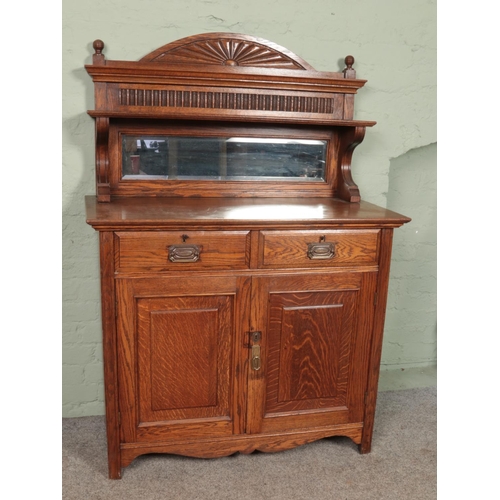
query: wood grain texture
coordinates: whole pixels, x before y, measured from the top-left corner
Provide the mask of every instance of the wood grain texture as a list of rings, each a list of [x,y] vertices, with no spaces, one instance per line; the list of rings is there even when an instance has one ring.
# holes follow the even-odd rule
[[[287,450],[327,437],[336,436],[347,436],[356,443],[361,441],[362,424],[357,423],[333,425],[319,429],[314,428],[305,430],[285,431],[276,434],[244,435],[218,438],[207,440],[194,440],[167,442],[127,444],[122,444],[122,467],[126,467],[138,456],[149,453],[167,453],[200,458],[214,458],[227,456],[237,453],[248,454],[257,450],[269,453]]]
[[[140,422],[163,420],[176,420],[220,416],[229,416],[229,401],[231,349],[232,341],[232,299],[227,296],[211,296],[209,297],[175,297],[138,300],[138,374],[140,386]]]
[[[271,315],[275,314],[278,318],[270,318],[270,324],[278,323],[281,328],[275,335],[280,340],[279,351],[278,392],[277,403],[292,403],[336,397],[346,390],[346,380],[349,351],[350,330],[341,328],[348,322],[343,322],[346,297],[327,297],[320,306],[316,301],[318,293],[312,298],[308,292],[307,303],[304,303],[304,293],[297,293],[290,296],[280,296],[281,301],[274,301],[271,305]],[[268,403],[267,408],[268,412],[272,410],[272,406]],[[272,350],[270,350],[270,366]],[[271,298],[276,300],[276,294]]]
[[[363,140],[365,135],[366,127],[360,126],[341,129],[340,141],[338,149],[338,160],[337,165],[339,170],[338,172],[335,196],[341,199],[352,203],[361,201],[359,189],[352,177],[351,166],[352,156],[355,149]]]
[[[349,364],[349,378],[352,382],[348,393],[349,421],[363,421],[365,406],[367,386],[367,379],[368,367],[370,362],[373,331],[373,315],[375,306],[378,272],[372,270],[361,274],[361,280],[359,298],[359,307],[356,314],[356,323],[357,335],[353,336],[353,342],[351,345],[351,356]]]
[[[233,433],[236,435],[246,433],[247,417],[248,393],[248,377],[249,365],[247,343],[248,345],[248,333],[251,327],[251,310],[252,278],[249,276],[239,276],[236,285],[236,305],[234,313],[235,318],[234,329],[234,336],[235,354],[233,357],[232,373],[234,373],[233,384],[233,415],[235,416],[233,420]]]
[[[370,349],[370,357],[368,361],[368,375],[365,412],[363,420],[365,421],[363,432],[362,441],[359,448],[361,453],[369,453],[371,450],[376,405],[378,382],[379,377],[383,335],[388,289],[393,233],[393,229],[383,229],[381,236],[381,251],[377,281],[377,302],[376,302],[373,320],[373,332]]]
[[[255,451],[276,452],[329,436],[349,436],[364,454],[371,450],[393,229],[411,220],[407,217],[360,200],[360,192],[351,175],[351,156],[374,121],[353,121],[354,95],[366,82],[356,78],[353,56],[346,56],[344,73],[317,72],[298,56],[273,43],[245,35],[214,33],[192,36],[163,46],[137,62],[105,60],[103,41],[95,40],[93,64],[85,66],[94,83],[96,109],[88,112],[96,119],[96,196],[86,197],[87,223],[100,232],[104,368],[109,474],[114,479],[138,454],[171,453],[197,457],[216,457]],[[324,182],[161,180],[122,180],[122,141],[125,136],[171,135],[181,137],[225,138],[232,137],[323,140],[327,145]],[[260,350],[260,368],[250,361]],[[180,253],[171,259],[173,247]]]
[[[227,230],[271,229],[325,229],[397,227],[410,221],[410,218],[367,202],[349,203],[337,199],[317,198],[287,200],[270,198],[262,199],[201,198],[196,199],[144,198],[115,199],[112,203],[98,203],[94,196],[86,196],[86,205],[87,223],[99,230],[161,229],[183,231],[188,227],[192,230],[222,229]]]
[[[237,92],[229,90],[210,89],[204,90],[185,90],[181,87],[165,89],[160,86],[153,86],[124,84],[112,89],[116,94],[115,98],[119,103],[121,107],[135,107],[160,108],[159,112],[166,112],[170,109],[183,108],[196,109],[199,114],[205,110],[213,113],[213,110],[236,110],[316,114],[325,115],[335,120],[342,119],[343,107],[342,94],[322,95],[311,96],[306,93],[278,92],[261,93],[257,88],[252,92]]]
[[[364,129],[376,122],[354,122],[352,110],[354,94],[367,82],[355,78],[352,55],[346,58],[347,69],[343,72],[318,72],[302,59],[279,45],[252,36],[229,33],[208,33],[185,38],[163,46],[136,62],[106,60],[103,53],[104,44],[100,39],[95,42],[95,64],[84,66],[95,84],[95,110],[88,112],[100,123],[96,147],[96,167],[99,202],[110,201],[111,196],[147,196],[206,197],[217,191],[217,196],[240,197],[279,196],[283,197],[334,196],[353,202],[359,201],[359,192],[350,175],[350,161],[354,147],[361,142]],[[150,119],[159,123],[169,119],[177,123],[206,121],[201,137],[211,134],[220,123],[233,123],[233,136],[242,125],[251,128],[251,123],[286,124],[292,129],[298,125],[322,135],[326,130],[346,139],[331,141],[328,146],[327,183],[321,188],[304,182],[288,183],[286,190],[277,182],[223,182],[217,187],[210,181],[198,183],[170,180],[123,182],[115,180],[121,174],[120,150],[112,141],[105,141],[104,125],[112,121],[115,127],[120,127],[123,119]],[[112,182],[103,174],[108,172]],[[343,166],[336,165],[339,158]]]
[[[186,231],[173,231],[147,232],[143,231],[123,232],[117,232],[116,271],[121,272],[139,271],[146,272],[156,272],[182,270],[198,270],[206,268],[223,269],[244,269],[249,267],[249,250],[250,238],[249,231]],[[169,247],[173,245],[179,245],[184,242],[198,246],[200,250],[200,258],[195,262],[170,262],[169,257]]]
[[[176,278],[156,279],[150,278],[118,280],[121,379],[123,383],[121,389],[122,428],[124,442],[143,442],[177,438],[185,436],[224,435],[233,433],[235,427],[241,429],[241,423],[233,420],[242,418],[242,411],[234,413],[238,408],[241,373],[239,347],[235,343],[241,336],[241,326],[235,327],[235,317],[241,318],[240,306],[235,293],[245,287],[245,282],[232,277],[203,279],[203,289],[197,277]]]
[[[344,110],[343,119],[346,120],[353,120],[354,112],[354,95],[350,94],[344,94],[344,101],[343,112]]]
[[[264,39],[233,33],[209,33],[211,34],[198,35],[184,38],[163,46],[140,59],[144,62],[155,62],[165,64],[181,63],[236,66],[242,66],[295,69],[305,69],[314,70],[311,66],[297,55],[274,43]]]
[[[292,267],[296,268],[307,267],[324,267],[348,265],[373,265],[377,263],[378,240],[379,230],[360,230],[356,231],[340,230],[308,231],[261,231],[262,245],[261,261],[259,267],[268,268]],[[308,245],[320,241],[334,244],[334,254],[332,258],[327,260],[315,260],[308,257]]]
[[[122,443],[152,443],[191,438],[200,441],[199,446],[191,445],[193,456],[212,456],[213,451],[204,450],[203,439],[239,435],[245,431],[259,440],[262,434],[362,422],[365,415],[365,397],[371,355],[375,289],[377,285],[377,266],[370,272],[363,266],[363,272],[354,273],[342,272],[342,267],[330,273],[310,274],[305,271],[288,275],[269,270],[263,275],[234,277],[231,271],[219,277],[189,272],[168,275],[163,279],[146,278],[118,279],[117,295],[119,300],[118,322],[120,335],[119,347],[121,372]],[[216,368],[218,380],[224,380],[225,373],[234,373],[224,411],[213,411],[213,386],[208,379],[215,371],[210,363],[190,363],[198,347],[207,360],[208,353],[224,347],[224,341],[214,337],[214,331],[224,331],[211,316],[220,309],[221,296],[230,298],[232,320],[226,321],[232,330],[227,337],[232,346],[217,357],[228,361],[223,370]],[[263,365],[260,371],[250,370],[246,332],[258,329],[263,332],[262,347]],[[193,311],[192,320],[184,321],[181,314],[173,322],[175,329],[183,328],[190,339],[183,339],[182,333],[175,333],[169,341],[152,342],[157,332],[162,339],[172,311]],[[186,367],[176,370],[171,351],[178,342],[184,342],[180,355]],[[200,384],[190,390],[186,374],[194,371]],[[200,346],[193,339],[196,328],[207,331],[198,339]],[[177,386],[172,394],[166,386],[169,376]],[[156,362],[160,374],[156,383],[151,368]],[[188,396],[177,391],[179,387],[188,388]],[[259,245],[258,231],[250,241]],[[204,381],[202,373],[212,373]],[[149,394],[154,395],[148,400],[140,399]],[[377,239],[381,248],[387,243]],[[248,389],[244,382],[248,375]]]
[[[119,421],[118,366],[117,335],[115,321],[115,300],[101,300],[102,309],[103,347],[103,354],[106,361],[104,365],[104,376],[106,419],[106,428],[108,451],[109,477],[113,479],[121,478],[120,437]],[[101,290],[102,297],[113,298],[115,293],[114,268],[114,261],[112,257],[114,252],[113,239],[113,232],[102,232],[99,234],[100,250]]]
[[[346,120],[334,118],[327,114],[309,113],[296,113],[292,116],[288,113],[278,113],[269,111],[217,109],[207,108],[202,109],[196,108],[154,108],[154,112],[148,107],[133,106],[126,109],[110,110],[90,110],[86,113],[93,118],[104,117],[121,120],[126,119],[142,120],[159,119],[180,121],[187,120],[197,120],[203,123],[223,120],[225,122],[239,125],[243,123],[260,125],[271,123],[281,125],[293,125],[308,126],[315,125],[333,128],[360,127],[372,127],[376,125],[376,121],[364,120]],[[117,92],[117,100],[119,95]]]
[[[373,343],[371,337],[374,326],[374,297],[376,287],[387,287],[387,281],[377,282],[377,266],[358,266],[361,273],[346,272],[347,263],[326,273],[302,272],[287,273],[279,269],[262,270],[261,275],[242,269],[238,278],[236,270],[198,271],[167,271],[163,279],[155,278],[157,271],[147,271],[148,278],[116,279],[119,380],[121,424],[120,442],[129,444],[168,442],[187,439],[199,440],[199,446],[191,445],[193,457],[222,452],[205,451],[203,440],[248,434],[256,437],[254,442],[246,441],[246,446],[223,448],[244,452],[253,447],[263,433],[277,434],[298,429],[322,428],[366,421],[366,443],[370,442],[369,425],[373,426],[373,415],[365,403],[368,382],[373,386],[377,361],[372,359],[372,351],[381,337]],[[185,339],[180,358],[187,360],[199,348],[206,354],[219,348],[216,379],[229,389],[216,403],[224,400],[223,408],[214,405],[213,364],[184,362],[184,368],[176,372],[171,352],[174,345],[184,340],[181,332],[167,341],[154,344],[151,339],[165,331],[166,313],[153,328],[155,313],[184,310],[193,311],[192,321],[183,321],[180,314],[174,322],[176,329],[183,328],[192,339]],[[385,250],[387,237],[379,238],[379,229],[365,229],[366,219],[362,219],[361,230],[340,230],[330,224],[328,231],[347,231],[354,242],[368,235],[377,241],[377,263],[387,261],[390,251]],[[262,330],[262,370],[256,371],[249,368],[248,331]],[[221,307],[209,301],[221,299],[231,301],[231,316],[225,341],[213,334],[225,330],[210,316]],[[193,369],[201,383],[186,395],[165,388],[169,376],[186,386],[184,380]],[[244,237],[253,245],[259,246],[264,240],[255,228]],[[280,230],[286,240],[303,233],[299,230],[285,231],[287,220]],[[246,258],[258,263],[259,250],[246,248]],[[247,221],[229,220],[229,228],[235,226],[237,231],[249,226]],[[202,332],[200,346],[192,338],[197,324]],[[406,219],[394,213],[387,225]],[[106,260],[117,253],[107,244]],[[325,327],[341,334],[325,337]],[[273,341],[273,328],[280,333],[279,342]],[[156,364],[159,371],[155,381],[151,367]],[[343,310],[340,321],[335,307],[341,304]],[[110,211],[114,203],[98,205]],[[372,213],[379,217],[381,209],[374,207]],[[194,227],[204,223],[193,217]],[[106,266],[113,270],[113,263],[106,261]],[[280,356],[283,351],[294,352],[290,355]],[[111,218],[107,221],[113,226],[116,222]],[[218,359],[225,359],[222,369]],[[196,211],[205,205],[195,204]],[[301,226],[301,220],[291,222]]]
[[[208,407],[216,406],[218,402],[217,391],[219,320],[218,309],[186,309],[178,311],[151,311],[151,337],[150,341],[151,375],[151,407],[153,411],[169,409],[178,409]],[[224,356],[230,359],[230,352],[223,352]]]
[[[258,305],[257,329],[263,332],[262,346],[263,358],[262,371],[250,373],[249,384],[253,406],[249,405],[248,432],[254,433],[271,432],[286,429],[347,423],[352,415],[362,413],[366,376],[362,371],[351,372],[350,365],[359,354],[351,352],[359,337],[369,338],[370,332],[360,328],[358,322],[361,305],[360,297],[364,274],[303,275],[254,278],[253,283],[258,295],[255,300]],[[369,342],[364,341],[364,350],[369,349]],[[374,287],[366,291],[373,296]]]
[[[116,319],[119,381],[118,387],[119,395],[120,442],[136,442],[136,430],[138,426],[138,391],[136,371],[137,367],[137,361],[136,306],[132,281],[115,280],[116,296],[103,296],[101,300],[116,301],[117,310]]]
[[[95,158],[96,180],[96,193],[97,197],[100,202],[109,202],[111,194],[110,185],[110,176],[109,153],[108,146],[110,121],[108,117],[97,117],[95,123],[95,135],[96,139]]]

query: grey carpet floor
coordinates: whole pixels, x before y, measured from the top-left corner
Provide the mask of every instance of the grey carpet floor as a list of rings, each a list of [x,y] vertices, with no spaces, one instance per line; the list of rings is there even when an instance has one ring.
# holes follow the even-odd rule
[[[230,500],[389,500],[436,499],[436,476],[437,459],[436,440],[436,388],[423,388],[379,393],[371,454],[360,455],[356,446],[347,438],[328,438],[288,451],[270,454],[256,453],[216,459],[197,459],[168,455],[150,455],[138,457],[125,469],[121,480],[107,480],[107,466],[104,417],[87,417],[63,419],[63,467],[62,480],[64,500],[161,500]]]

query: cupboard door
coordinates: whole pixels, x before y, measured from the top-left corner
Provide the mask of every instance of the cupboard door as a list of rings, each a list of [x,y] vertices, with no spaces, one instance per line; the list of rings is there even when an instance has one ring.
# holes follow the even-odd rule
[[[256,306],[250,323],[262,333],[260,343],[261,365],[256,371],[250,362],[249,375],[249,410],[247,432],[256,433],[354,423],[360,424],[363,420],[364,396],[366,388],[376,281],[376,272],[336,274],[281,276],[254,279],[253,286]]]
[[[144,442],[210,436],[222,436],[240,432],[241,423],[237,411],[241,389],[239,379],[241,350],[236,352],[241,334],[240,300],[245,297],[245,280],[233,277],[217,278],[210,277],[194,278],[173,276],[165,279],[124,279],[117,282],[120,392],[121,430],[123,442]],[[238,287],[243,291],[237,294]]]

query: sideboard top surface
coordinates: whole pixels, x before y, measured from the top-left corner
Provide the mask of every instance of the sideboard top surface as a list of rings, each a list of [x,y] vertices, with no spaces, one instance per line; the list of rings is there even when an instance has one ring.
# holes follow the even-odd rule
[[[308,222],[312,226],[336,225],[343,226],[373,226],[398,227],[410,221],[409,218],[389,210],[364,201],[357,203],[349,203],[338,199],[320,198],[289,199],[257,198],[175,198],[153,197],[116,199],[110,204],[98,203],[96,196],[86,196],[87,222],[96,229],[106,230],[132,228],[139,226],[147,228],[179,226],[197,221],[205,226],[225,226],[244,225],[258,227],[291,227],[295,224],[303,225]]]

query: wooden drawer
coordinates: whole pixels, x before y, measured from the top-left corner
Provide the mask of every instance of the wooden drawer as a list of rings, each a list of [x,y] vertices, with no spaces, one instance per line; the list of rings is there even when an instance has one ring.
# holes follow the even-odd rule
[[[378,239],[379,229],[368,230],[327,230],[319,231],[315,230],[293,231],[261,231],[260,238],[259,268],[301,268],[362,265],[376,265],[378,258]]]
[[[243,269],[248,267],[250,250],[250,238],[249,231],[147,231],[116,232],[116,259],[115,266],[117,271],[166,271],[186,269]]]

